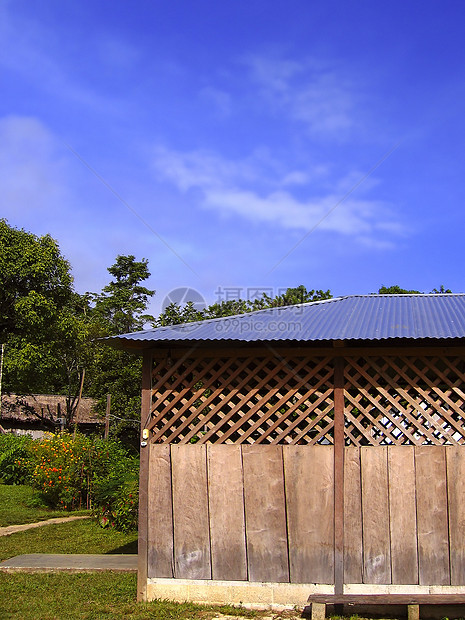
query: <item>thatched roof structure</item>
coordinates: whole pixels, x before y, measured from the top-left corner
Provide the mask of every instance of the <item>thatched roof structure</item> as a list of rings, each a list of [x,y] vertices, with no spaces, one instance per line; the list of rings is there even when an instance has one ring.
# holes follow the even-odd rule
[[[66,397],[62,395],[51,395],[43,394],[21,395],[11,394],[2,396],[2,404],[0,422],[4,427],[11,427],[15,425],[53,428],[60,425],[60,418],[65,417],[66,411]],[[72,422],[82,426],[93,426],[103,424],[104,420],[93,411],[96,401],[91,398],[82,398],[76,415]]]

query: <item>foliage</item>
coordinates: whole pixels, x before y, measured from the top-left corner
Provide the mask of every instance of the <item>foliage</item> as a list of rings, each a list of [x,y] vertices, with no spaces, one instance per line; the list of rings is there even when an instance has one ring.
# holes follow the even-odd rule
[[[449,289],[445,289],[444,285],[440,285],[439,289],[434,288],[431,292],[431,293],[436,294],[451,294],[453,290]]]
[[[61,255],[57,243],[48,235],[38,237],[23,230],[13,228],[4,220],[0,220],[0,337],[3,343],[12,334],[18,334],[22,336],[26,333],[37,336],[39,332],[49,331],[49,319],[53,317],[59,307],[67,303],[71,292],[72,281],[69,264]]]
[[[102,293],[94,296],[95,308],[95,313],[99,315],[110,334],[119,334],[141,330],[146,323],[154,318],[150,315],[144,314],[150,297],[154,295],[155,291],[142,286],[139,284],[150,277],[147,260],[136,261],[134,255],[118,255],[115,264],[108,268],[109,273],[116,278],[103,288]]]
[[[40,237],[28,232],[9,226],[5,220],[0,220],[0,341],[6,344],[4,370],[4,390],[18,394],[45,393],[62,393],[66,395],[67,409],[63,414],[68,424],[72,424],[85,365],[90,349],[86,344],[89,338],[88,313],[88,299],[74,292],[69,263],[62,256],[57,242],[48,235]]]
[[[92,508],[95,497],[95,490],[104,479],[123,479],[125,471],[132,466],[133,461],[119,443],[115,441],[106,441],[99,438],[91,438],[80,434],[72,435],[64,433],[62,434],[47,434],[41,441],[34,441],[31,445],[31,450],[35,461],[35,465],[32,473],[31,484],[49,506],[60,506],[67,510],[85,507]]]
[[[38,386],[52,387],[56,379],[59,364],[55,349],[56,330],[62,308],[66,306],[72,294],[72,281],[69,264],[61,255],[57,243],[48,235],[38,237],[28,232],[10,227],[5,220],[0,220],[0,337],[2,343],[7,343],[8,354],[5,358],[5,389],[22,393],[32,392]]]
[[[139,473],[137,467],[133,467],[125,472],[123,479],[113,477],[102,481],[96,488],[95,495],[97,506],[96,514],[101,527],[114,527],[120,531],[127,532],[137,530],[138,522]]]
[[[330,291],[316,290],[307,290],[305,286],[301,285],[293,288],[288,288],[284,294],[275,297],[271,297],[265,293],[260,298],[252,300],[245,300],[241,299],[224,301],[220,303],[215,303],[202,310],[196,308],[191,301],[183,306],[173,303],[168,306],[152,323],[154,327],[165,326],[230,316],[268,308],[280,307],[332,298]]]
[[[142,362],[141,358],[122,351],[113,349],[101,342],[95,349],[94,358],[88,370],[87,394],[97,400],[96,411],[103,416],[105,412],[107,393],[111,394],[111,416],[110,436],[119,440],[128,448],[136,450],[139,443],[140,425],[141,390]]]
[[[97,410],[102,416],[105,412],[107,392],[111,394],[111,406],[112,420],[110,434],[136,449],[139,441],[140,391],[142,368],[142,362],[139,357],[108,347],[103,340],[94,348],[92,360],[88,367],[87,394],[97,400]],[[114,278],[103,290],[101,294],[93,296],[92,318],[95,329],[99,331],[99,337],[104,337],[142,329],[146,322],[155,318],[145,313],[149,300],[154,291],[142,286],[142,282],[150,277],[146,259],[137,262],[133,255],[118,255],[115,264],[107,269]]]
[[[29,481],[32,471],[33,466],[31,460],[30,447],[32,440],[30,435],[17,436],[10,433],[0,434],[0,480],[5,484],[12,485],[25,484]]]
[[[420,294],[422,291],[404,289],[397,285],[387,287],[383,285],[378,291],[378,294]],[[439,289],[434,288],[430,293],[437,294],[452,293],[451,289],[445,289],[444,285],[441,285]]]

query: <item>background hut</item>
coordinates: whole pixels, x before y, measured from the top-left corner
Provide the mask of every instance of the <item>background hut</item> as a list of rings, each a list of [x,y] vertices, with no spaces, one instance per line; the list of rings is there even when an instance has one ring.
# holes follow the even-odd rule
[[[18,434],[29,434],[34,438],[41,438],[45,432],[57,432],[66,425],[67,397],[62,395],[33,394],[29,395],[3,394],[2,397],[0,423],[4,430]],[[72,425],[76,424],[80,431],[84,433],[94,433],[100,431],[105,422],[94,410],[97,401],[91,398],[81,398],[78,409],[72,420]]]
[[[463,420],[465,401],[465,298],[464,294],[351,296],[125,335],[111,340],[112,345],[144,354],[142,418],[139,554],[139,597],[270,605],[305,605],[308,596],[416,594],[454,596],[465,593],[465,431]]]

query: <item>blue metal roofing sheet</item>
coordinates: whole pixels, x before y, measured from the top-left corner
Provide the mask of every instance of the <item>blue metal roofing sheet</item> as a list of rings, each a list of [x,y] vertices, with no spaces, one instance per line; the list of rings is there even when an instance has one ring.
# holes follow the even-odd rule
[[[465,294],[418,294],[414,295],[355,295],[291,306],[267,309],[244,314],[192,323],[152,329],[114,337],[108,340],[118,340],[120,346],[139,343],[143,346],[151,342],[216,341],[240,341],[244,342],[283,341],[378,340],[398,338],[417,339],[436,339],[465,338]]]

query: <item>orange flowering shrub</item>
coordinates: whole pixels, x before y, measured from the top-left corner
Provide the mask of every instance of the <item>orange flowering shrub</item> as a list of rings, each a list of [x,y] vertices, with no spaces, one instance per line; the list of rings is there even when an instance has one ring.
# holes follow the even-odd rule
[[[74,436],[66,433],[54,434],[49,433],[42,440],[31,442],[31,450],[35,464],[32,474],[31,481],[32,485],[49,505],[65,509],[92,508],[95,500],[95,490],[104,479],[118,477],[118,472],[124,472],[125,467],[133,461],[118,442],[112,441],[105,441],[99,438],[93,438],[78,434]]]

